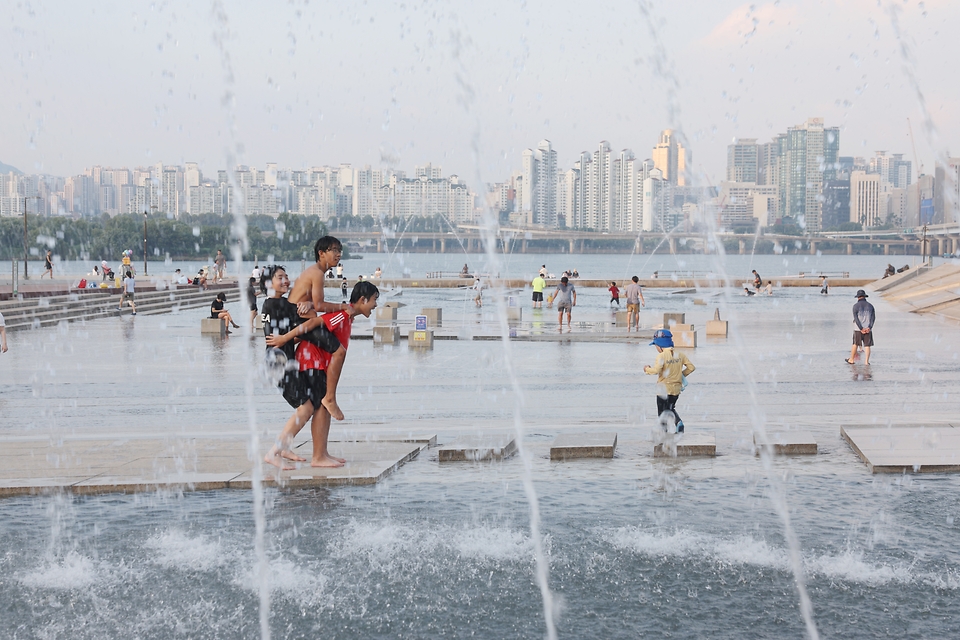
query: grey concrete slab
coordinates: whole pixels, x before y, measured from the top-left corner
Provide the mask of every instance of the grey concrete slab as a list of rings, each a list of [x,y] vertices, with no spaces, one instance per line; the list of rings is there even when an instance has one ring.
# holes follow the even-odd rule
[[[768,433],[768,437],[771,451],[775,455],[814,455],[818,453],[818,445],[812,433],[801,431],[778,431]],[[762,445],[758,442],[758,438],[754,434],[753,442],[759,456]]]
[[[235,478],[241,474],[234,473],[186,473],[167,476],[147,477],[102,475],[69,486],[69,490],[73,493],[87,495],[113,493],[138,493],[162,490],[177,490],[200,491],[223,489],[227,488],[231,479]]]
[[[655,444],[654,449],[654,457],[689,457],[704,456],[711,457],[716,456],[716,439],[713,434],[698,432],[679,434],[667,434],[666,439],[662,442]]]
[[[439,462],[499,460],[512,456],[516,450],[516,441],[512,436],[491,434],[479,436],[464,436],[448,445],[441,445],[438,450]]]
[[[379,441],[367,442],[330,442],[329,447],[332,455],[348,459],[343,467],[326,468],[315,468],[306,463],[301,463],[297,469],[280,471],[271,466],[264,464],[264,480],[269,483],[284,487],[359,485],[373,484],[380,481],[417,456],[423,448],[420,443]],[[248,472],[230,481],[229,486],[233,488],[251,488],[252,474]]]
[[[550,460],[566,460],[582,458],[613,458],[617,443],[617,434],[612,432],[561,434],[556,437],[550,447]]]
[[[138,438],[112,441],[98,440],[69,440],[57,444],[35,440],[3,441],[4,463],[0,469],[0,497],[64,490],[79,494],[130,493],[163,489],[204,490],[250,486],[253,463],[248,454],[248,439],[236,434],[233,438]],[[383,439],[358,439],[348,442],[330,442],[331,453],[349,459],[345,467],[330,469],[311,469],[308,463],[293,471],[283,472],[278,479],[271,466],[264,475],[270,482],[292,486],[356,484],[376,483],[437,440],[434,434],[387,434]]]
[[[938,472],[960,472],[960,428],[949,425],[866,426],[844,425],[841,429],[841,435],[873,473]]]

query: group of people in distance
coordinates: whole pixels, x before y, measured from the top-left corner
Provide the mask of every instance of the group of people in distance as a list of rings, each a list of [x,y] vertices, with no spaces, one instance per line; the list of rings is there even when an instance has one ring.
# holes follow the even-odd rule
[[[337,402],[336,392],[346,354],[353,319],[359,314],[368,318],[377,305],[380,290],[370,281],[360,281],[354,286],[349,303],[332,303],[324,300],[325,273],[340,262],[342,243],[332,236],[324,236],[317,241],[314,248],[315,262],[299,276],[292,288],[284,266],[272,265],[263,268],[259,280],[260,291],[268,297],[260,308],[268,355],[282,372],[279,383],[284,398],[294,411],[263,460],[281,470],[293,469],[292,462],[306,462],[290,448],[294,438],[306,423],[310,420],[313,443],[312,467],[339,467],[346,461],[331,455],[327,447],[331,419],[343,420],[344,416]]]

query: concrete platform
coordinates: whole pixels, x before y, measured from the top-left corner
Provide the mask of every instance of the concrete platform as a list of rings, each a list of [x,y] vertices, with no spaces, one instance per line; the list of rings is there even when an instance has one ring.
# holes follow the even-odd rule
[[[418,443],[387,441],[368,441],[366,442],[330,442],[329,447],[332,455],[348,459],[345,466],[337,468],[314,468],[309,466],[309,462],[300,464],[299,469],[277,472],[276,468],[264,466],[264,478],[267,483],[292,488],[315,486],[358,485],[375,484],[397,469],[406,462],[416,457],[425,446]],[[249,472],[230,481],[230,488],[251,488],[251,475]],[[304,458],[310,459],[310,444],[306,443],[296,451]]]
[[[584,458],[612,458],[616,448],[618,434],[611,432],[597,433],[565,434],[558,435],[550,446],[550,460],[566,460]]]
[[[451,444],[439,446],[438,457],[440,462],[500,460],[512,456],[516,451],[516,442],[512,436],[504,435],[485,435],[483,436],[467,436],[459,438]]]
[[[947,472],[960,472],[960,427],[948,425],[932,425],[868,426],[846,425],[841,427],[841,434],[873,473],[896,473],[915,472],[924,473]]]
[[[716,456],[716,440],[715,435],[701,432],[695,432],[675,435],[671,434],[667,435],[665,441],[654,445],[654,457],[690,457],[701,456],[712,457]]]
[[[818,452],[818,445],[812,434],[807,432],[793,431],[786,432],[769,432],[768,437],[773,455],[816,455]],[[756,435],[754,435],[754,445],[757,451],[757,455],[760,455],[761,445],[758,443]]]
[[[109,438],[105,436],[54,441],[21,437],[0,438],[0,497],[63,491],[80,494],[131,493],[161,490],[203,490],[251,487],[252,464],[247,455],[248,437],[232,434],[199,438]],[[346,442],[330,442],[330,452],[349,461],[343,468],[314,469],[304,462],[298,470],[282,472],[278,478],[274,467],[262,463],[266,481],[287,486],[325,486],[349,484],[373,484],[383,479],[437,439],[430,435]],[[262,455],[269,445],[265,437],[261,442]],[[307,447],[303,456],[309,458],[309,444],[301,443]]]

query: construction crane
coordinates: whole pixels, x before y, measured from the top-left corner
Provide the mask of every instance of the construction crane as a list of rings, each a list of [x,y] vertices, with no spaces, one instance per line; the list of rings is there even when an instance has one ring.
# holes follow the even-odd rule
[[[926,261],[926,225],[922,219],[922,191],[920,182],[920,178],[923,168],[919,161],[912,129],[912,125],[909,117],[907,117],[908,131],[911,139],[911,143],[914,157],[914,161],[917,166],[917,197],[918,215],[917,222],[923,224],[923,229],[921,245],[921,259]]]

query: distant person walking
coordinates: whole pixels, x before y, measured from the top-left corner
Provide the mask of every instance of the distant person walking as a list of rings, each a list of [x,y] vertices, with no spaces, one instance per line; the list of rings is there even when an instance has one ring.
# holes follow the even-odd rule
[[[51,281],[53,277],[53,265],[51,251],[47,249],[44,259],[44,272],[40,275],[42,280],[43,276],[49,274]]]
[[[345,277],[341,279],[341,285],[340,287],[342,296],[342,300],[345,301],[348,299],[348,283]]]
[[[475,296],[474,301],[476,307],[482,307],[482,283],[480,278],[476,278],[473,288],[475,292]]]
[[[336,277],[338,278],[342,278],[344,269],[341,261],[336,266]]]
[[[829,292],[829,287],[827,279],[827,276],[823,275],[821,277],[821,288],[820,293],[826,296]]]
[[[849,364],[854,364],[858,349],[862,346],[865,356],[865,364],[870,365],[871,347],[875,344],[872,331],[875,321],[875,310],[872,304],[866,301],[867,295],[861,288],[856,294],[857,301],[853,307],[853,320],[856,327],[853,334],[853,343],[849,359],[844,360]]]
[[[619,296],[620,291],[615,282],[611,282],[611,285],[608,289],[611,295],[611,299],[610,304],[615,304],[619,308],[620,301]]]
[[[546,278],[547,274],[547,270],[545,265],[542,265],[542,266],[539,271],[539,273],[540,277],[545,278]]]
[[[543,295],[543,291],[546,285],[545,281],[542,275],[538,274],[533,280],[531,284],[533,291],[532,296],[533,308],[542,308]]]
[[[636,275],[631,278],[632,282],[623,289],[626,297],[627,310],[628,314],[627,319],[627,328],[628,332],[633,328],[639,331],[639,311],[641,306],[645,306],[645,302],[639,282],[639,278]]]
[[[118,306],[118,310],[122,312],[123,304],[125,300],[128,300],[132,310],[132,316],[137,314],[135,303],[135,279],[132,270],[127,270],[124,278],[121,284],[121,295]]]
[[[571,330],[572,307],[576,305],[577,296],[575,286],[569,282],[569,278],[564,275],[553,296],[553,301],[549,304],[557,303],[559,330],[562,331],[564,311],[566,313],[568,329]]]
[[[6,333],[5,326],[5,320],[1,312],[0,314],[0,353],[6,353],[8,350]]]
[[[249,305],[250,313],[250,317],[251,335],[255,326],[255,322],[258,311],[257,298],[259,291],[258,289],[259,281],[255,278],[251,276],[248,281],[248,285],[246,291],[247,301]]]
[[[756,291],[759,292],[762,286],[762,279],[756,270],[751,270],[754,277],[753,284]]]
[[[226,260],[225,256],[219,248],[215,259],[215,282],[220,282],[224,278],[225,272]]]

